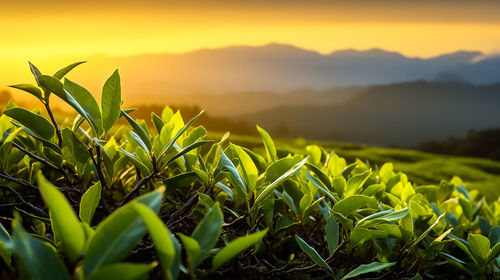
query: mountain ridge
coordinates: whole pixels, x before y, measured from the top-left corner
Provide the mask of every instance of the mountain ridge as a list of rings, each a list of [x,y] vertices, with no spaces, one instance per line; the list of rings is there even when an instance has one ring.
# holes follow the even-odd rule
[[[214,93],[222,93],[244,91],[260,91],[289,92],[299,88],[310,88],[316,90],[325,90],[333,87],[364,86],[375,84],[387,84],[421,79],[431,80],[443,72],[459,73],[467,82],[480,84],[500,82],[500,77],[491,77],[485,78],[479,73],[484,73],[483,67],[477,67],[477,63],[489,67],[483,59],[473,63],[474,58],[485,55],[476,51],[459,51],[428,58],[408,57],[396,52],[379,49],[357,50],[351,49],[335,51],[325,55],[312,50],[306,50],[292,45],[272,43],[262,46],[234,46],[211,49],[205,49],[179,54],[153,54],[124,57],[95,57],[103,65],[116,65],[125,75],[134,78],[128,91],[137,93],[139,84],[142,91],[166,92],[180,94],[199,92]],[[495,66],[500,64],[493,56],[486,61],[493,61]],[[467,74],[470,69],[474,70],[470,78]],[[90,67],[90,72],[94,72],[95,67]]]
[[[233,46],[221,48],[198,50],[180,54],[172,53],[149,54],[120,57],[97,55],[86,58],[89,63],[79,66],[78,71],[71,72],[69,76],[74,81],[86,81],[85,85],[93,92],[100,92],[106,76],[118,68],[121,74],[124,97],[132,103],[154,102],[164,100],[165,96],[199,93],[221,94],[243,92],[271,92],[287,94],[298,89],[308,88],[314,91],[323,91],[335,88],[354,86],[365,86],[422,80],[432,81],[444,73],[449,77],[459,77],[463,82],[482,85],[499,82],[500,56],[486,55],[480,52],[462,50],[429,58],[409,57],[397,52],[374,48],[366,50],[345,49],[323,54],[313,50],[306,50],[292,45],[274,43],[261,46]],[[0,83],[16,83],[16,79],[10,79],[8,73],[0,78]],[[38,67],[45,71],[47,62]],[[148,99],[143,98],[146,92]],[[73,62],[67,61],[61,64]]]
[[[299,105],[279,107],[242,116],[238,118],[251,123],[257,123],[272,132],[276,132],[285,125],[292,134],[284,136],[295,137],[306,137],[319,140],[328,140],[363,143],[386,146],[413,147],[422,141],[431,140],[439,140],[451,137],[464,137],[468,131],[475,129],[485,129],[497,127],[500,122],[500,83],[485,86],[454,83],[419,81],[375,86],[365,88],[344,102],[326,105]]]

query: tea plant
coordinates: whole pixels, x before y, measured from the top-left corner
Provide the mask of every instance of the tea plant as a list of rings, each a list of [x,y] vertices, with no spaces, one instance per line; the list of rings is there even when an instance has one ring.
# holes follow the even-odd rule
[[[459,178],[436,185],[415,186],[403,173],[394,171],[391,162],[379,167],[358,160],[349,164],[341,156],[314,145],[308,146],[304,155],[277,149],[272,138],[264,129],[257,127],[265,149],[263,154],[229,142],[227,133],[222,139],[208,141],[206,129],[194,125],[199,115],[185,123],[180,113],[166,107],[161,115],[151,114],[153,128],[131,116],[133,110],[122,109],[120,77],[116,70],[104,84],[100,106],[88,90],[63,76],[81,63],[74,63],[51,75],[43,75],[34,65],[29,64],[36,83],[11,86],[33,95],[44,105],[45,111],[24,109],[11,102],[0,117],[0,189],[1,205],[0,248],[2,279],[153,279],[236,278],[303,278],[348,279],[352,278],[405,279],[465,277],[477,279],[492,279],[500,276],[500,201],[488,200],[476,191],[469,192]],[[79,114],[74,120],[59,122],[51,110],[51,98],[60,98]],[[115,125],[120,117],[128,122],[127,126]]]

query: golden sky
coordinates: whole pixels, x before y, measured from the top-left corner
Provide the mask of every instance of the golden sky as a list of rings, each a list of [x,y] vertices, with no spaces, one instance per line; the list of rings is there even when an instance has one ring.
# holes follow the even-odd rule
[[[428,57],[458,50],[476,50],[491,53],[500,51],[500,15],[500,3],[486,0],[466,1],[455,0],[421,1],[400,0],[396,1],[292,1],[182,1],[189,4],[180,4],[175,1],[145,0],[139,1],[121,0],[99,1],[95,0],[83,1],[8,1],[0,0],[0,60],[13,62],[60,56],[84,58],[92,54],[123,56],[146,53],[184,52],[205,48],[214,48],[235,45],[262,45],[274,42],[289,44],[323,53],[349,48],[361,49],[378,48],[399,52],[411,56]]]

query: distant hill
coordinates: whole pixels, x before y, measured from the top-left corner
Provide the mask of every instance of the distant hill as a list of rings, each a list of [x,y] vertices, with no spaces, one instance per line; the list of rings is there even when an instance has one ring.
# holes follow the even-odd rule
[[[87,57],[88,63],[79,67],[78,71],[71,73],[70,78],[79,81],[85,81],[87,86],[95,92],[99,92],[105,77],[118,68],[123,79],[123,89],[129,103],[155,102],[160,98],[165,102],[164,97],[181,94],[206,93],[216,94],[246,92],[268,92],[287,93],[299,88],[308,88],[315,91],[322,91],[337,87],[362,86],[419,80],[433,80],[442,73],[452,73],[460,77],[466,82],[474,84],[487,84],[500,82],[500,57],[486,57],[480,52],[460,51],[426,59],[407,57],[399,53],[376,49],[362,51],[356,50],[343,50],[325,54],[299,48],[290,45],[271,44],[263,46],[237,46],[214,49],[207,49],[179,54],[149,54],[124,57],[113,57],[101,55]],[[7,78],[0,76],[0,82]],[[18,82],[11,79],[6,82]]]
[[[243,116],[240,118],[250,123],[257,123],[272,131],[280,131],[286,125],[289,137],[296,137],[300,136],[311,139],[331,140],[403,147],[414,146],[425,140],[439,140],[451,137],[463,137],[470,129],[482,129],[500,127],[500,84],[485,86],[477,86],[460,83],[440,83],[419,81],[416,82],[367,87],[358,94],[343,103],[323,106],[292,106],[277,108]]]
[[[172,104],[192,106],[199,106],[215,116],[220,116],[229,117],[237,115],[254,113],[260,111],[284,106],[305,105],[316,105],[335,104],[343,102],[359,93],[364,88],[360,87],[347,87],[345,88],[333,88],[322,91],[316,91],[311,89],[305,88],[283,93],[269,92],[234,92],[222,94],[206,94],[202,93],[188,94],[167,94],[162,97],[166,104]],[[145,98],[145,102],[152,99]],[[156,100],[161,101],[157,98],[151,100]]]
[[[500,128],[496,128],[494,129],[490,129],[475,131],[473,130],[468,133],[466,137],[457,139],[458,138],[451,138],[441,141],[425,141],[420,143],[416,148],[419,150],[432,153],[453,155],[460,156],[489,158],[500,162]]]

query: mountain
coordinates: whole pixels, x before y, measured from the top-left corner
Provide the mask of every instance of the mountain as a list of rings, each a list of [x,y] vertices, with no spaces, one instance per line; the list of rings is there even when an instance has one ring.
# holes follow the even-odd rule
[[[208,112],[216,116],[229,117],[244,114],[249,114],[278,107],[300,105],[314,105],[337,104],[343,102],[359,93],[364,87],[347,87],[343,88],[333,88],[322,91],[318,91],[307,88],[298,89],[288,92],[283,93],[269,92],[235,92],[220,94],[206,94],[202,93],[186,94],[166,94],[162,96],[165,104],[183,105],[192,106],[200,106]],[[151,100],[156,100],[161,103],[158,98]]]
[[[311,139],[329,140],[364,143],[387,146],[398,146],[405,147],[414,146],[425,140],[439,140],[451,137],[463,137],[471,129],[482,129],[498,127],[500,122],[500,84],[485,86],[478,86],[460,83],[441,83],[421,81],[368,87],[356,95],[342,103],[324,106],[314,105],[282,107],[242,116],[239,118],[250,123],[257,123],[272,132],[279,133],[285,127],[289,137],[303,137]]]
[[[485,56],[478,52],[461,51],[426,59],[407,57],[399,53],[376,49],[362,51],[349,49],[324,54],[287,45],[277,44],[270,44],[263,46],[237,46],[214,49],[206,49],[180,54],[148,54],[125,57],[95,56],[87,58],[88,62],[69,76],[76,81],[86,81],[86,85],[95,92],[99,92],[105,77],[118,68],[122,77],[125,96],[132,103],[155,102],[166,95],[202,93],[274,92],[283,93],[290,92],[298,88],[307,88],[317,91],[322,91],[335,87],[362,86],[420,80],[431,80],[443,73],[452,73],[461,77],[467,82],[474,84],[487,84],[500,82],[500,57],[479,58]]]

